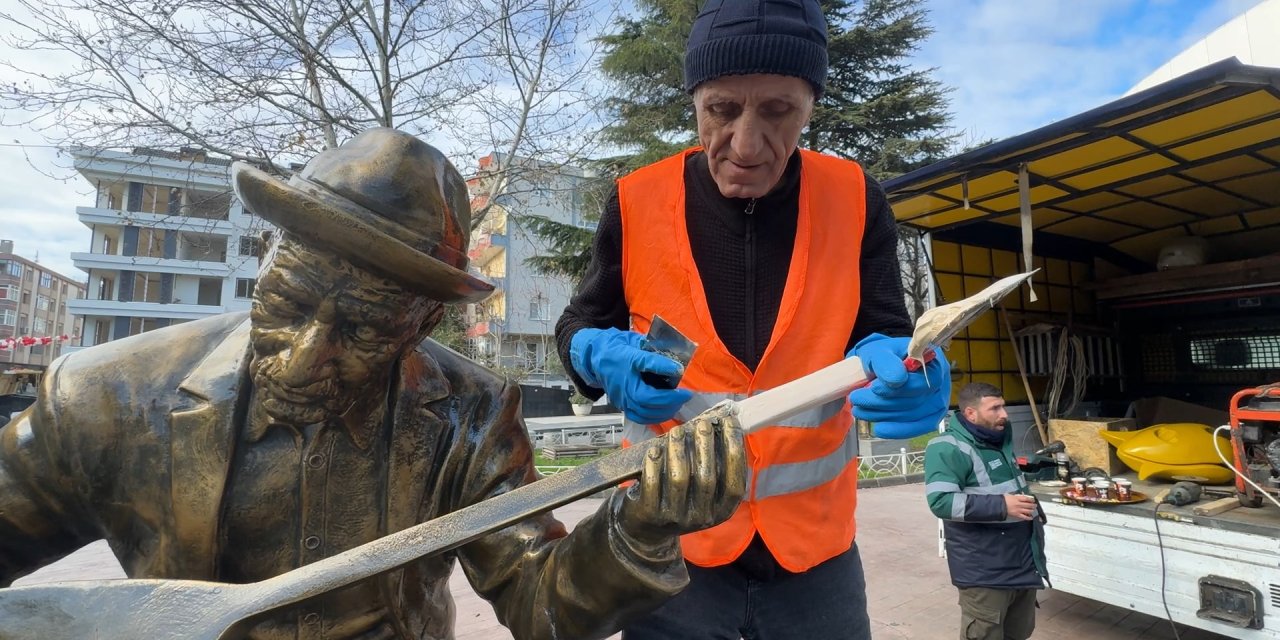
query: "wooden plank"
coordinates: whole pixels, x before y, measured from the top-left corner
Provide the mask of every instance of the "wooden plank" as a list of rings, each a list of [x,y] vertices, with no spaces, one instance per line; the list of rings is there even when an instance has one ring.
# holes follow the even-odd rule
[[[1099,300],[1176,293],[1208,288],[1252,287],[1280,282],[1280,254],[1259,258],[1179,268],[1116,278],[1083,285],[1085,289],[1094,289]]]
[[[1239,500],[1235,497],[1221,498],[1205,504],[1193,507],[1193,513],[1202,516],[1209,516],[1216,515],[1240,506]]]
[[[1111,475],[1121,474],[1129,470],[1116,455],[1114,447],[1099,435],[1099,431],[1133,431],[1137,426],[1132,418],[1116,418],[1099,417],[1079,420],[1056,418],[1051,418],[1048,422],[1048,441],[1061,440],[1066,446],[1066,454],[1083,469],[1099,467]]]

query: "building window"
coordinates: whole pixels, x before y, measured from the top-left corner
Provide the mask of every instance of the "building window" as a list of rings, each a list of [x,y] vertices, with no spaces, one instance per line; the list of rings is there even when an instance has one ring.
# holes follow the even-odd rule
[[[139,232],[137,251],[135,255],[143,257],[148,257],[163,258],[166,231],[162,229],[148,228],[141,228]]]
[[[95,321],[93,333],[94,336],[92,345],[84,345],[89,346],[106,343],[110,340],[111,324],[105,321]]]
[[[114,281],[112,278],[100,277],[98,283],[97,296],[96,300],[110,300],[114,299]]]
[[[14,261],[10,261],[8,264],[8,273],[13,276],[17,277],[21,277],[23,274],[23,266],[21,263]]]
[[[154,318],[141,318],[135,317],[130,320],[129,336],[133,336],[156,329],[160,327],[158,320]]]
[[[119,210],[124,208],[125,183],[119,182],[105,183],[99,180],[99,206],[105,206],[105,208]]]
[[[30,291],[23,291],[21,298],[21,302],[24,306],[30,303]]]
[[[20,293],[18,287],[11,285],[0,286],[0,300],[10,300],[17,301]]]
[[[51,274],[47,272],[43,272],[40,277],[40,287],[48,289],[53,287],[53,282]]]
[[[543,299],[539,298],[536,298],[530,301],[529,310],[529,318],[532,320],[546,320],[550,319],[546,315],[547,309]]]
[[[523,343],[524,357],[524,364],[526,368],[534,369],[540,366],[538,355],[538,344],[535,342]]]
[[[249,236],[241,236],[239,240],[239,255],[256,257],[259,256],[259,243],[256,238]]]
[[[9,326],[13,326],[15,323],[17,318],[15,312],[11,310],[0,311],[0,325]]]
[[[48,329],[48,322],[43,318],[38,317],[34,319],[32,328],[34,334],[38,337],[44,336]]]
[[[255,279],[248,279],[240,278],[236,280],[236,289],[235,298],[252,298],[256,282]]]
[[[143,184],[137,192],[140,196],[140,201],[133,210],[147,213],[162,214],[170,213],[169,208],[169,188],[163,186],[148,184]]]
[[[162,298],[162,278],[161,274],[149,273],[136,273],[134,279],[133,301],[156,303],[161,303],[165,301]]]
[[[37,295],[37,309],[39,310],[46,311],[50,309],[52,305],[52,300],[48,297],[41,295]]]
[[[184,209],[184,215],[196,218],[219,220],[228,220],[232,199],[230,190],[217,192],[197,190],[186,190],[186,205]]]

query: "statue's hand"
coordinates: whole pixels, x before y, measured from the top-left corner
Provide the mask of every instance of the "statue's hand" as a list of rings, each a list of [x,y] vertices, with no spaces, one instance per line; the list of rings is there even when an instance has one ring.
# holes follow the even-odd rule
[[[736,511],[746,492],[747,466],[742,430],[732,418],[698,418],[670,430],[666,436],[637,446],[649,446],[641,479],[627,490],[619,509],[620,523],[625,532],[641,542],[659,544],[679,535],[708,528],[726,520]]]

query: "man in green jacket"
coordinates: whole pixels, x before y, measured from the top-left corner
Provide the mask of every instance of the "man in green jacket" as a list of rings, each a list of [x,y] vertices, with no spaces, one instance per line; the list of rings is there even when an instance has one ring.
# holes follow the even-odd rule
[[[950,417],[944,434],[930,441],[925,454],[926,494],[931,511],[944,521],[947,557],[952,582],[959,588],[962,640],[1024,640],[1030,637],[1035,626],[1036,591],[1044,587],[1048,577],[1043,549],[1043,515],[1018,467],[1013,451],[1004,399],[1000,389],[985,383],[971,383],[960,389],[957,400],[958,410]]]

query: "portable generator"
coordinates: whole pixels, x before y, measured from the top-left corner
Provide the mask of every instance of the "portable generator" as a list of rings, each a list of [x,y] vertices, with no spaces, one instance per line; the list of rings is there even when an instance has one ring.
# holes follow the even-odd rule
[[[1235,467],[1238,473],[1235,482],[1238,499],[1243,506],[1256,508],[1262,506],[1264,498],[1255,488],[1244,481],[1242,477],[1247,477],[1268,493],[1280,496],[1280,383],[1240,391],[1233,396],[1230,407],[1231,440],[1235,458]]]

